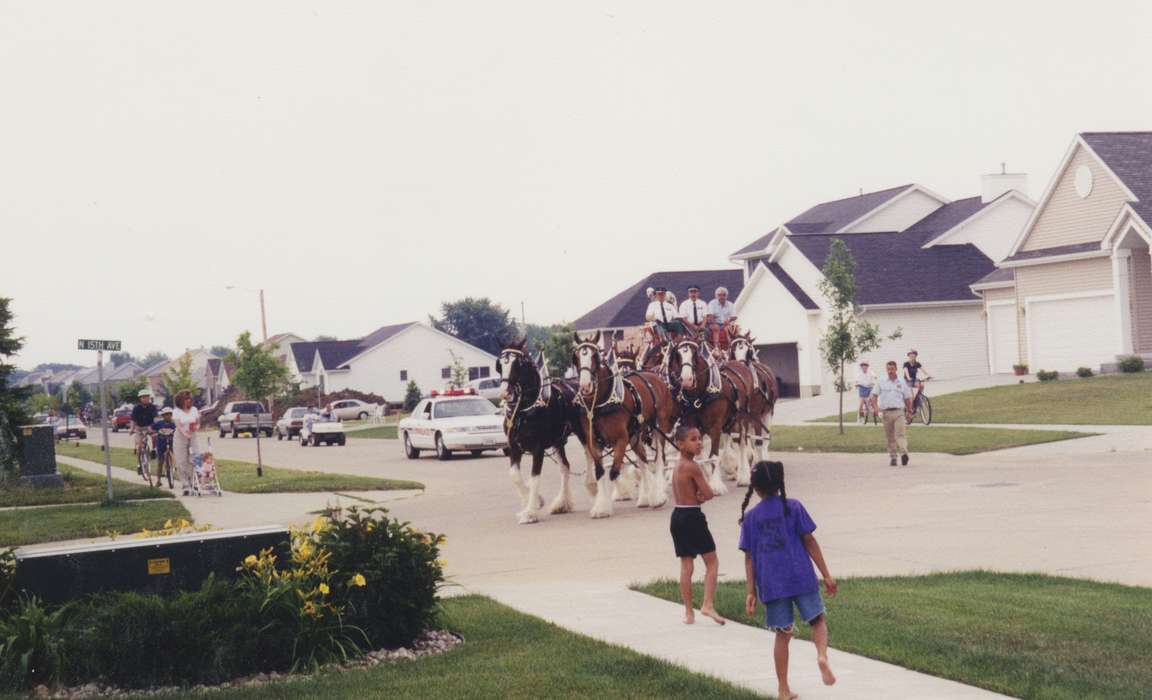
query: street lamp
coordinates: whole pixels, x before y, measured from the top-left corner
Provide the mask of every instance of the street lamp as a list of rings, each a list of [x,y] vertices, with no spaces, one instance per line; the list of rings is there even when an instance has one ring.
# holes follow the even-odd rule
[[[257,292],[259,296],[260,309],[263,341],[267,341],[268,337],[267,332],[264,292],[263,288],[258,289],[254,289],[232,285],[226,285],[226,290],[235,290],[237,289],[250,292]]]

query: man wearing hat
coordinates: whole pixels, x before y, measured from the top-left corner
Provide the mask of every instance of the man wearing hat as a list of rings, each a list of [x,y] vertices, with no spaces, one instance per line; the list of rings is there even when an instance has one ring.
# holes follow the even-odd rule
[[[157,407],[152,403],[153,396],[151,390],[146,388],[138,391],[138,402],[133,408],[131,415],[135,449],[140,451],[146,434],[150,432],[157,416]],[[141,473],[138,466],[138,473]]]
[[[697,285],[688,286],[688,298],[680,306],[678,314],[683,324],[693,333],[698,334],[702,332],[705,326],[708,313],[708,305],[699,298],[700,289]]]
[[[865,361],[860,362],[854,384],[857,388],[859,400],[858,417],[858,422],[863,422],[866,415],[866,403],[870,401],[873,403],[873,410],[875,413],[875,403],[876,399],[872,396],[872,392],[877,380],[875,374],[871,373],[869,363]]]
[[[653,324],[661,340],[668,340],[670,334],[684,334],[686,330],[684,324],[680,321],[676,307],[667,301],[667,289],[663,285],[655,288],[656,299],[647,306],[645,319]]]

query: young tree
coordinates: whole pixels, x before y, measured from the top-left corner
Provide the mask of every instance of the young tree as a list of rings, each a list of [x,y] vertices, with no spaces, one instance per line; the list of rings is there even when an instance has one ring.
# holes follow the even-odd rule
[[[543,346],[542,350],[548,364],[549,370],[553,377],[563,377],[571,362],[573,347],[573,327],[569,325],[559,325],[553,327],[553,331]]]
[[[517,336],[518,330],[515,324],[510,318],[507,310],[485,297],[477,299],[469,297],[455,302],[444,302],[441,306],[441,317],[438,319],[430,317],[431,324],[437,329],[452,335],[494,355],[499,354],[501,341]]]
[[[15,335],[15,329],[11,325],[13,316],[9,307],[11,300],[0,296],[0,470],[14,470],[17,463],[17,444],[20,426],[28,423],[30,419],[25,410],[25,403],[31,394],[31,389],[27,387],[18,388],[9,385],[9,380],[16,367],[8,361],[23,347],[24,339]]]
[[[469,380],[468,370],[462,358],[458,356],[450,350],[448,350],[453,360],[451,367],[451,374],[450,385],[456,389],[461,389],[465,387]]]
[[[171,367],[162,375],[161,381],[170,401],[181,391],[189,391],[194,397],[198,392],[200,387],[192,372],[192,359],[190,353],[186,352],[176,361],[175,366]]]
[[[276,359],[271,350],[252,343],[250,332],[246,331],[237,338],[235,358],[236,367],[231,380],[248,398],[265,401],[284,392],[290,382],[290,376],[287,366]],[[256,434],[258,463],[257,475],[262,478],[261,431],[258,417]]]
[[[145,377],[141,376],[134,379],[127,380],[120,384],[116,390],[116,396],[121,404],[131,404],[136,402],[140,391],[148,387],[148,383]]]
[[[78,381],[74,380],[67,390],[65,404],[70,414],[78,414],[93,401],[92,394]]]
[[[834,374],[836,390],[839,394],[839,433],[844,434],[843,415],[844,393],[848,388],[845,378],[845,367],[862,355],[879,348],[883,341],[879,327],[860,317],[861,310],[856,304],[855,261],[843,239],[833,239],[822,270],[820,289],[830,306],[827,311],[829,318],[824,335],[820,342],[820,351],[825,361]],[[895,340],[903,334],[898,327],[887,339]]]
[[[403,404],[403,410],[407,412],[411,412],[423,397],[420,389],[414,380],[410,380],[407,385],[406,393]]]

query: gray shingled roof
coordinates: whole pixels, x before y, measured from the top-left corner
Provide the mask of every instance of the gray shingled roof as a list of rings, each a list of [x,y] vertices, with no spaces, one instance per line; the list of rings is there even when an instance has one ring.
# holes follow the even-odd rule
[[[882,205],[914,185],[910,184],[821,203],[816,205],[789,220],[785,225],[791,234],[800,235],[833,233]],[[731,255],[735,256],[758,252],[764,249],[775,233],[774,229]]]
[[[701,287],[701,299],[711,300],[718,286],[728,287],[730,301],[735,302],[743,288],[743,272],[739,269],[720,270],[670,271],[652,273],[575,320],[572,325],[578,331],[608,328],[632,327],[643,323],[648,300],[645,294],[647,287],[664,286],[675,294],[679,304],[687,298],[687,287],[693,283]]]
[[[1152,201],[1152,132],[1085,132],[1080,135],[1109,167],[1142,202]]]
[[[297,366],[301,372],[311,371],[313,359],[318,350],[323,366],[327,369],[338,369],[348,360],[363,351],[361,340],[333,341],[305,342],[292,344],[292,349]]]
[[[1015,279],[1015,270],[1012,268],[997,268],[987,275],[972,284],[973,286],[980,285],[985,285],[1005,283],[1014,283]]]
[[[904,231],[904,233],[913,234],[931,233],[933,238],[951,229],[975,214],[993,202],[984,203],[980,195],[951,202],[940,207]],[[1000,196],[1006,196],[1006,192]]]
[[[768,270],[790,293],[802,307],[808,310],[818,310],[819,306],[811,298],[800,286],[778,263],[768,263],[764,265]]]
[[[360,344],[362,349],[366,350],[376,346],[415,324],[415,322],[410,322],[406,323],[396,324],[381,327],[361,339]]]
[[[1025,260],[1030,260],[1049,257],[1096,251],[1100,251],[1100,243],[1096,242],[1090,242],[1086,243],[1072,244],[1028,251],[1020,252],[1005,259],[1005,262],[1011,262]]]

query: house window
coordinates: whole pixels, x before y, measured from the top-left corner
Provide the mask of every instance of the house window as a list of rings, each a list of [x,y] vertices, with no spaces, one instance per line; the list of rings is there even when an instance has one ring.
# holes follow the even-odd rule
[[[469,367],[469,380],[474,380],[479,378],[479,367]]]
[[[400,373],[400,381],[407,381],[408,379],[408,371],[406,370],[401,370]]]
[[[480,368],[480,372],[479,376],[482,378],[490,377],[490,366],[485,365]]]
[[[443,367],[441,371],[441,379],[451,379],[451,367]]]

